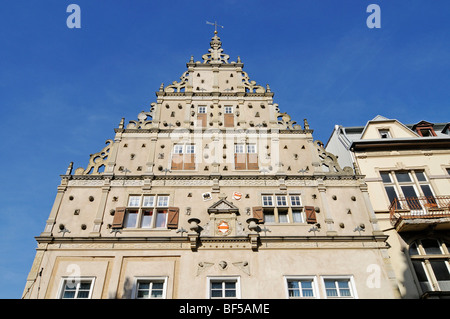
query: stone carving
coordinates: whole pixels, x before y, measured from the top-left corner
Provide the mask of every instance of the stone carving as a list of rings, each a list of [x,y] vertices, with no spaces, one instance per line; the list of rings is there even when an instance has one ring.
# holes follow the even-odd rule
[[[297,122],[290,119],[292,118],[286,113],[278,113],[277,116],[279,125],[283,126],[283,128],[290,130],[290,129],[297,130],[301,130],[301,126],[295,123]]]
[[[267,90],[263,87],[256,84],[256,81],[250,81],[249,78],[248,74],[246,72],[242,71],[242,73],[241,73],[243,78],[242,82],[246,91],[250,92],[251,93],[265,93],[266,91]]]
[[[110,139],[105,142],[107,146],[103,148],[100,152],[93,154],[90,155],[90,159],[88,167],[83,171],[83,175],[89,175],[87,174],[96,175],[100,174],[99,169],[105,166],[113,141]],[[78,168],[75,173],[80,172]]]
[[[128,126],[127,124],[127,129],[144,129],[149,127],[149,126],[152,122],[152,116],[151,112],[148,112],[142,111],[137,115],[138,121],[133,120],[129,122]],[[147,119],[150,118],[149,120]]]
[[[186,87],[188,83],[188,72],[190,71],[187,71],[183,73],[184,74],[180,77],[180,81],[178,82],[174,81],[172,84],[167,86],[164,90],[166,92],[182,92]]]
[[[322,172],[333,174],[346,174],[351,175],[353,172],[353,170],[346,167],[346,168],[342,169],[338,163],[336,156],[331,153],[326,151],[321,141],[314,141],[314,145],[317,151],[319,159],[318,167],[322,169]]]
[[[199,262],[197,265],[197,276],[202,272],[210,267],[214,265],[214,263],[206,262]]]
[[[209,53],[202,55],[203,62],[204,64],[217,63],[223,63],[228,64],[229,55],[223,53],[222,54],[223,50],[221,47],[222,44],[219,37],[215,34],[210,43],[211,48],[209,49]]]
[[[240,262],[236,262],[232,263],[233,265],[245,273],[250,276],[250,272],[249,263],[246,261],[242,261]]]

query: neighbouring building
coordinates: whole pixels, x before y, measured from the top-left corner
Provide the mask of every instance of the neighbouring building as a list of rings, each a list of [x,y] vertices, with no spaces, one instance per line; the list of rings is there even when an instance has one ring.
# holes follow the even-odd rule
[[[326,150],[335,154],[340,164],[354,167],[357,174],[364,175],[375,214],[381,228],[389,236],[390,254],[402,297],[407,298],[448,298],[450,294],[450,142],[449,123],[432,123],[424,121],[414,124],[404,124],[395,119],[389,119],[382,116],[377,116],[364,126],[350,127],[336,126],[326,146]]]
[[[134,121],[121,120],[113,138],[107,140],[104,148],[91,156],[87,167],[74,168],[72,162],[61,178],[54,204],[41,234],[37,238],[37,251],[22,298],[174,298],[192,299],[215,298],[399,298],[397,281],[390,263],[386,236],[380,229],[370,202],[367,187],[362,175],[354,174],[352,167],[341,167],[333,154],[326,151],[320,141],[315,141],[306,119],[299,125],[273,101],[273,94],[268,85],[260,86],[244,71],[240,57],[233,61],[223,52],[221,40],[215,31],[208,51],[199,62],[191,58],[180,80],[160,87],[149,110],[140,112]]]

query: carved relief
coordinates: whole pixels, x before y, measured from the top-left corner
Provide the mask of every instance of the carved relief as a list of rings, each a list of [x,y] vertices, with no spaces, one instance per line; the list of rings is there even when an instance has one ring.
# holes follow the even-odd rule
[[[90,159],[88,167],[84,170],[82,174],[85,175],[97,175],[101,174],[100,169],[105,166],[107,161],[110,150],[113,143],[114,142],[110,139],[106,141],[107,146],[103,148],[100,152],[93,154],[90,155]],[[81,169],[77,169],[74,174],[78,174],[81,173]]]

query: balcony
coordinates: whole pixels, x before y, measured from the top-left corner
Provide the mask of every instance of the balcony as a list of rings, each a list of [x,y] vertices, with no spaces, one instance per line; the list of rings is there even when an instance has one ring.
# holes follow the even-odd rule
[[[438,230],[450,230],[450,196],[436,196],[424,197],[414,197],[394,199],[389,208],[390,212],[390,219],[392,224],[398,232],[411,231],[421,231],[431,226]]]

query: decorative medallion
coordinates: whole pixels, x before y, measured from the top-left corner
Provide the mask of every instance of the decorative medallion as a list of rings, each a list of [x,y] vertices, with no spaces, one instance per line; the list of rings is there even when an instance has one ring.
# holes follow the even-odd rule
[[[217,228],[219,234],[225,236],[229,235],[231,231],[229,224],[223,220],[219,222]]]
[[[234,192],[233,195],[233,199],[238,200],[240,200],[242,197],[242,193],[238,192]]]

